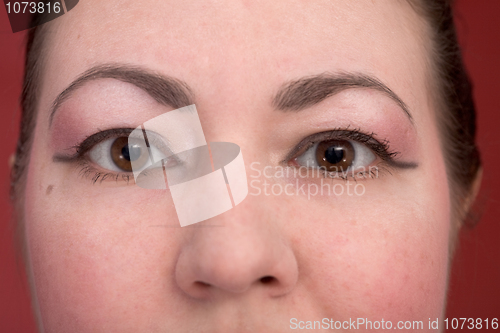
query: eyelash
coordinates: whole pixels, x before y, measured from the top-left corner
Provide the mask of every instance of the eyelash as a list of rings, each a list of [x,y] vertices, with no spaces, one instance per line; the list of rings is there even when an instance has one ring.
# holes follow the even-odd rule
[[[391,150],[389,141],[385,139],[382,141],[375,139],[376,135],[373,131],[370,134],[362,132],[359,128],[350,129],[349,126],[345,128],[337,128],[327,131],[313,134],[307,137],[297,144],[295,148],[290,152],[282,163],[288,166],[294,160],[304,153],[318,142],[333,140],[351,140],[364,145],[370,149],[374,154],[382,160],[376,167],[378,171],[385,171],[390,173],[390,167],[394,168],[409,169],[418,166],[414,163],[408,163],[395,160],[395,157],[401,153]],[[356,172],[357,171],[343,173],[331,172],[325,170],[321,170],[325,178],[335,178],[347,180],[350,175],[354,180],[369,178],[377,178],[379,172],[375,176],[370,168],[368,171]]]
[[[391,151],[388,140],[379,141],[375,138],[376,134],[372,132],[369,134],[362,132],[359,128],[349,129],[349,125],[347,128],[338,128],[328,131],[313,134],[303,139],[287,156],[281,163],[288,164],[297,157],[318,142],[331,140],[335,139],[340,140],[353,140],[366,146],[380,158],[385,163],[382,167],[382,170],[389,170],[383,166],[387,166],[399,168],[415,168],[416,164],[397,161],[394,158],[401,153],[395,151]],[[124,136],[128,136],[134,129],[126,128],[120,128],[101,131],[89,136],[79,144],[69,149],[76,149],[75,153],[69,156],[59,155],[54,156],[53,160],[56,162],[77,162],[80,169],[78,174],[83,178],[89,178],[93,184],[100,183],[107,179],[122,180],[128,184],[130,181],[130,173],[119,173],[102,171],[92,165],[86,154],[94,147],[98,144],[108,139]],[[347,179],[345,176],[335,173],[324,171],[324,177]],[[373,176],[370,170],[368,177]],[[365,173],[360,175],[364,177]]]
[[[346,140],[352,140],[365,145],[385,161],[392,161],[399,152],[390,152],[389,141],[385,140],[381,142],[375,139],[375,133],[368,134],[364,133],[359,129],[354,129],[350,130],[348,126],[347,128],[338,128],[328,131],[313,134],[303,139],[287,157],[285,161],[295,158],[299,153],[306,150],[316,143],[322,141],[326,141],[335,139]]]
[[[83,159],[79,161],[79,165],[80,169],[79,174],[82,178],[90,178],[91,182],[94,184],[100,181],[100,183],[109,178],[114,179],[117,183],[120,178],[128,184],[130,181],[130,175],[126,173],[103,172],[91,165],[89,160]]]
[[[79,168],[79,175],[83,178],[90,178],[92,184],[96,184],[99,180],[100,183],[109,178],[113,179],[117,182],[121,179],[128,184],[130,181],[130,174],[125,172],[121,173],[118,173],[106,171],[102,171],[92,165],[86,155],[90,150],[98,144],[108,139],[117,138],[123,136],[127,136],[135,129],[127,128],[121,128],[117,129],[112,129],[101,131],[89,136],[80,143],[70,148],[71,149],[76,149],[76,152],[72,155],[68,156],[62,155],[57,155],[52,159],[56,162],[76,162]]]

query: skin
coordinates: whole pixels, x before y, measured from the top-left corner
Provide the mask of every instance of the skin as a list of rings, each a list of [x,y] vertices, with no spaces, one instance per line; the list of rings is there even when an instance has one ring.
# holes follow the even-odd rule
[[[451,225],[450,196],[433,107],[427,88],[428,70],[426,24],[405,1],[233,1],[229,2],[159,1],[86,1],[81,1],[71,12],[50,23],[35,134],[27,176],[24,220],[40,327],[46,332],[283,332],[292,330],[291,318],[306,322],[327,318],[342,321],[363,318],[373,321],[422,321],[427,332],[429,319],[442,318],[445,304]],[[300,185],[328,183],[348,187],[346,180],[294,177],[256,177],[265,166],[295,168],[284,160],[302,139],[312,134],[341,128],[355,128],[388,142],[400,161],[419,165],[409,169],[385,166],[380,159],[372,163],[382,170],[377,177],[358,181],[364,188],[364,195],[254,195],[255,188],[237,208],[191,227],[175,227],[177,217],[169,191],[143,189],[126,182],[109,180],[95,183],[79,174],[78,164],[55,162],[52,158],[102,129],[138,126],[145,121],[170,110],[133,85],[112,79],[97,80],[84,85],[62,104],[49,128],[50,104],[77,77],[92,66],[106,63],[127,63],[183,80],[191,87],[207,141],[231,141],[241,146],[249,181],[255,178],[295,190]],[[374,89],[348,89],[300,112],[281,112],[271,105],[272,96],[287,81],[324,73],[352,72],[372,74],[392,89],[409,107],[413,122],[392,99]],[[260,280],[267,275],[273,277],[270,282]]]

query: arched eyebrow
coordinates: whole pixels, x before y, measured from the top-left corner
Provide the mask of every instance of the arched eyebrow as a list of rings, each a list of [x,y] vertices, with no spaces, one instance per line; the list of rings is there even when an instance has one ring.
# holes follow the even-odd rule
[[[86,83],[93,80],[110,78],[133,84],[144,91],[161,104],[173,107],[175,109],[194,104],[194,94],[187,84],[177,79],[146,70],[136,66],[117,64],[106,64],[93,67],[83,73],[76,79],[62,92],[57,96],[52,104],[49,119],[49,127],[51,126],[55,113],[64,101],[69,98],[74,91],[81,87]]]
[[[100,79],[110,78],[133,84],[143,90],[158,102],[164,105],[170,106],[175,109],[194,104],[194,94],[187,84],[175,78],[152,72],[136,66],[121,64],[106,64],[93,67],[83,73],[76,79],[62,92],[56,98],[52,104],[49,120],[49,128],[52,123],[54,115],[63,102],[76,90],[89,81]],[[357,73],[342,73],[336,74],[325,73],[302,78],[284,84],[272,100],[272,105],[277,109],[283,111],[300,111],[319,103],[327,98],[347,89],[358,88],[365,88],[374,89],[383,93],[395,101],[413,124],[413,119],[408,107],[392,90],[375,77]]]
[[[321,102],[326,99],[347,89],[358,88],[365,88],[374,89],[383,93],[396,102],[407,116],[413,125],[413,118],[407,105],[387,86],[375,77],[357,73],[324,73],[322,74],[301,78],[284,84],[278,91],[272,100],[272,104],[276,110],[298,112]]]

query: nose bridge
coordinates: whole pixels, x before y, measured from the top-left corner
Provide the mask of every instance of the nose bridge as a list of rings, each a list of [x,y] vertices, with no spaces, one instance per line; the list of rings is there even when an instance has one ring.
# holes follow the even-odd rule
[[[247,199],[240,209],[234,209],[214,218],[219,220],[214,222],[220,226],[199,226],[193,231],[193,235],[182,247],[176,267],[176,279],[178,284],[188,295],[198,298],[216,297],[217,294],[240,294],[262,287],[269,296],[276,296],[285,294],[292,289],[297,279],[297,263],[291,247],[286,242],[270,216],[261,210],[250,208],[258,203]]]

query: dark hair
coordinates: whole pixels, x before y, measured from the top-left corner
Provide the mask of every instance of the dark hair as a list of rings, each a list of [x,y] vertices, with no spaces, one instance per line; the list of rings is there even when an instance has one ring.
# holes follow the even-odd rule
[[[465,69],[460,48],[458,43],[452,10],[453,0],[408,0],[411,6],[424,18],[431,28],[431,89],[437,108],[437,120],[440,131],[441,145],[446,165],[448,181],[452,195],[451,200],[453,207],[453,211],[459,221],[468,226],[473,226],[478,220],[470,213],[471,197],[473,186],[481,166],[480,155],[475,141],[476,133],[476,116],[472,90],[472,84]]]
[[[452,7],[452,0],[407,0],[417,13],[425,19],[430,28],[431,50],[430,58],[431,68],[431,87],[429,93],[435,94],[434,98],[437,108],[437,120],[440,131],[442,149],[446,164],[448,179],[452,196],[453,211],[457,214],[459,221],[466,221],[466,214],[473,183],[478,173],[481,164],[478,150],[475,143],[475,109],[472,94],[472,87],[464,67],[454,25]],[[17,146],[15,164],[12,169],[11,178],[11,197],[15,203],[21,202],[25,185],[26,166],[29,162],[29,156],[37,112],[38,96],[38,86],[41,81],[42,48],[43,40],[46,36],[44,25],[33,28],[29,31],[27,40],[23,89],[21,99],[22,111],[20,135]]]

